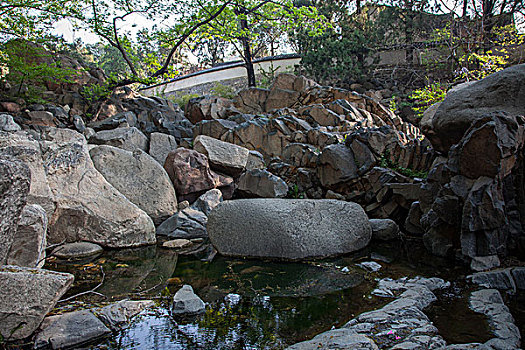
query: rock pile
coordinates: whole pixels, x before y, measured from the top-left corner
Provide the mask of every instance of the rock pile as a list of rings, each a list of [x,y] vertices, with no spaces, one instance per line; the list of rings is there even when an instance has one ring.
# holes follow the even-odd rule
[[[344,199],[360,203],[371,216],[380,218],[395,217],[407,212],[414,198],[412,189],[397,187],[397,194],[393,188],[383,189],[390,184],[411,184],[415,181],[388,168],[400,167],[413,173],[428,170],[435,157],[427,142],[423,141],[418,128],[402,120],[372,98],[350,91],[320,86],[304,77],[283,74],[278,76],[270,89],[247,89],[240,92],[233,105],[211,99],[190,100],[186,109],[188,118],[196,123],[193,129],[195,140],[206,136],[241,146],[261,154],[267,165],[266,169],[245,171],[237,185],[237,193],[241,196],[272,197],[282,197],[287,190],[291,196],[306,198],[331,198]],[[279,179],[271,177],[271,173],[287,183],[288,189],[281,185]]]
[[[484,79],[456,89],[450,92],[440,106],[435,106],[428,113],[423,130],[443,156],[438,159],[421,189],[418,203],[412,207],[409,217],[415,218],[415,226],[420,226],[425,232],[424,236],[427,247],[435,254],[444,256],[453,255],[457,251],[468,259],[492,259],[497,266],[499,257],[504,257],[510,252],[522,256],[525,250],[524,219],[523,163],[525,120],[524,94],[522,86],[525,82],[525,65],[517,65],[494,74]]]

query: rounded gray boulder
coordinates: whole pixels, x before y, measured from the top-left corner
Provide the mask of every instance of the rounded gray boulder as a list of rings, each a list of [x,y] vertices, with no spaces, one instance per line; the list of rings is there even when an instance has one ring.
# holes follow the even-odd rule
[[[219,253],[228,256],[259,257],[289,260],[333,256],[352,252],[366,247],[372,237],[372,232],[367,216],[362,208],[356,203],[334,200],[257,199],[241,199],[243,200],[226,201],[217,206],[209,215],[207,227],[210,240]]]

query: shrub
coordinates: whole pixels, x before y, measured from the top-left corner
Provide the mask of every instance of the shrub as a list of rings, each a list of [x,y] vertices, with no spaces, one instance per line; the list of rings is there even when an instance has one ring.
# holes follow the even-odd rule
[[[192,93],[194,94],[186,94],[174,97],[168,97],[168,99],[177,104],[178,104],[181,109],[184,110],[189,100],[193,98],[200,97],[200,95],[198,94]]]
[[[215,97],[216,96],[229,99],[233,99],[235,97],[236,93],[235,89],[233,87],[228,85],[224,85],[220,83],[215,83],[214,87],[210,90]]]
[[[446,95],[448,89],[447,85],[439,83],[434,83],[421,89],[414,90],[409,97],[411,99],[414,101],[414,105],[412,108],[416,114],[417,117],[421,118],[425,110],[432,105],[439,102],[443,101]]]

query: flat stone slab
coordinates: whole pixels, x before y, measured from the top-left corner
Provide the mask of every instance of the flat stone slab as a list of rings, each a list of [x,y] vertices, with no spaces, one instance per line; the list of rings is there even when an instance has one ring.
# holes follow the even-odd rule
[[[88,242],[76,242],[62,245],[54,249],[51,254],[59,258],[64,259],[75,259],[87,257],[96,255],[103,252],[103,248],[96,244]]]
[[[59,349],[68,348],[83,344],[104,336],[112,332],[91,311],[83,310],[47,317],[41,325],[42,332],[38,333],[35,339],[35,348],[38,349],[49,347],[53,349]]]
[[[295,344],[287,348],[286,350],[312,350],[327,349],[350,350],[358,349],[363,350],[375,350],[379,349],[373,340],[364,335],[356,333],[354,330],[346,329],[334,329],[334,330],[320,334],[310,340]]]
[[[176,249],[181,249],[189,246],[193,244],[192,243],[190,240],[184,239],[176,239],[172,240],[164,242],[162,246],[165,248]]]
[[[97,308],[94,312],[106,325],[114,331],[118,330],[130,323],[131,319],[145,309],[154,305],[153,300],[148,300],[134,301],[124,300],[98,309]]]
[[[289,260],[296,260],[309,258],[333,256],[352,252],[366,247],[371,238],[372,233],[367,216],[362,208],[356,203],[334,200],[255,199],[240,199],[242,200],[226,201],[218,205],[209,215],[207,227],[209,238],[220,254],[228,256],[261,257]]]
[[[4,340],[16,340],[23,339],[31,335],[38,327],[46,315],[55,305],[58,300],[67,290],[73,281],[74,276],[70,274],[54,272],[46,270],[5,265],[0,267],[0,334]]]

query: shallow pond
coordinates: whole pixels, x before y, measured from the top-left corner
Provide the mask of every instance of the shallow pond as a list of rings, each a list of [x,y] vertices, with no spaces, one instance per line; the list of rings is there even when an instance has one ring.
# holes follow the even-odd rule
[[[153,299],[157,301],[157,308],[136,318],[128,328],[92,346],[101,349],[279,349],[332,328],[341,326],[361,312],[376,309],[389,302],[389,299],[375,297],[370,294],[379,278],[390,277],[435,276],[450,280],[462,279],[467,271],[429,255],[417,240],[394,244],[375,244],[359,252],[341,258],[299,263],[279,263],[268,261],[226,258],[218,256],[210,262],[201,260],[206,254],[177,255],[172,251],[156,247],[110,251],[89,261],[73,262],[49,261],[46,268],[74,273],[76,278],[74,286],[65,297],[94,288],[103,280],[101,286],[95,290],[103,296],[91,293],[78,297],[58,308],[64,310],[101,304],[126,298],[135,299]],[[173,294],[184,284],[191,284],[195,291],[207,304],[207,311],[202,315],[189,319],[171,318],[169,308]],[[448,296],[431,311],[431,318],[445,328],[443,336],[447,337],[447,319],[454,318],[452,311],[466,311],[466,299],[457,297],[465,292],[465,287],[455,283]],[[480,315],[465,312],[462,320],[481,332],[486,331],[486,323]],[[449,332],[449,341],[468,342],[473,331],[468,329],[465,335]],[[375,261],[383,267],[377,272],[370,272],[356,265],[367,261]],[[448,299],[456,303],[450,309]]]

